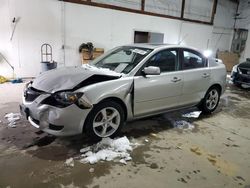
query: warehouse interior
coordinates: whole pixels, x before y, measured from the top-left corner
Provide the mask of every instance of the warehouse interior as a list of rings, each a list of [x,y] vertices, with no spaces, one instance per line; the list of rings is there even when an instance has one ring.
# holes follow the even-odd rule
[[[2,0],[0,6],[0,170],[0,187],[91,187],[95,188],[110,187],[214,187],[237,187],[250,188],[250,146],[250,82],[245,84],[235,84],[232,80],[233,71],[243,62],[250,63],[250,0],[85,0]],[[21,114],[19,106],[22,102],[26,85],[44,73],[67,67],[79,67],[101,57],[117,46],[140,44],[168,44],[178,46],[188,46],[198,50],[212,58],[220,59],[224,63],[227,73],[225,92],[221,97],[218,107],[212,114],[204,115],[195,107],[173,111],[127,122],[119,135],[122,145],[130,144],[125,159],[120,152],[115,158],[102,157],[98,160],[88,163],[83,160],[85,148],[95,148],[97,153],[102,146],[85,134],[81,135],[62,137],[49,134],[32,126],[30,122]],[[86,46],[92,50],[92,54],[84,50]],[[250,74],[250,66],[248,66],[246,75]],[[114,155],[115,150],[108,155]]]

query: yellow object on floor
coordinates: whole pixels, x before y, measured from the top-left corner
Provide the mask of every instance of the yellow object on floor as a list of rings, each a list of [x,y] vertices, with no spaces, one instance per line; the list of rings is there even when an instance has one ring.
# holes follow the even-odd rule
[[[0,84],[7,82],[8,80],[4,77],[0,75]]]

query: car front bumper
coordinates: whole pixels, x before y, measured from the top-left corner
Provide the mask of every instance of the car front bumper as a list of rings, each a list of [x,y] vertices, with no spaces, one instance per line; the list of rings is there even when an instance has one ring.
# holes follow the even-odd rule
[[[231,78],[233,82],[233,83],[238,84],[242,84],[249,85],[250,87],[250,75],[244,74],[240,74],[237,72],[232,72],[231,77]]]
[[[20,110],[22,114],[26,117],[33,126],[43,131],[56,136],[67,136],[74,135],[82,133],[85,120],[91,109],[81,109],[74,104],[64,108],[60,108],[50,105],[45,104],[41,104],[42,101],[50,95],[48,94],[43,94],[36,98],[34,101],[30,102],[25,101],[25,99],[23,96],[23,104],[20,105]]]

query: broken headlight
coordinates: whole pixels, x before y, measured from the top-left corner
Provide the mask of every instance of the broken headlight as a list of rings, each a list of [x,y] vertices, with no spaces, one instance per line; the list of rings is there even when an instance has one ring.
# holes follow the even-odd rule
[[[73,104],[75,104],[80,108],[84,109],[91,108],[92,106],[92,105],[85,95],[83,93],[79,92],[63,91],[64,92],[59,92],[52,95],[47,98],[43,101],[42,100],[42,104],[46,104],[54,106],[61,108],[63,108],[69,106]]]
[[[63,105],[67,105],[66,106],[76,103],[78,100],[79,99],[82,97],[83,93],[77,92],[77,93],[65,91],[66,92],[61,92],[54,94],[54,96],[55,100]]]
[[[28,88],[31,87],[33,82],[31,81],[27,83],[26,83],[23,90],[24,94],[25,95],[27,91]]]

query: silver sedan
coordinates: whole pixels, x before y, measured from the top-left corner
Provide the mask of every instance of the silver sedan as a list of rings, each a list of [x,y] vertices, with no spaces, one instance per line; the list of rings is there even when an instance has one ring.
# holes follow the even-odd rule
[[[217,108],[221,94],[225,91],[226,75],[226,70],[224,64],[219,60],[211,58],[207,58],[198,50],[188,47],[184,47],[176,45],[131,45],[118,47],[110,51],[92,62],[91,64],[80,67],[65,67],[43,73],[26,86],[23,97],[23,103],[20,108],[32,125],[50,134],[58,136],[64,136],[85,133],[95,138],[112,137],[116,135],[122,127],[126,121],[130,121],[136,119],[170,111],[194,106],[198,106],[204,113],[211,113]]]

